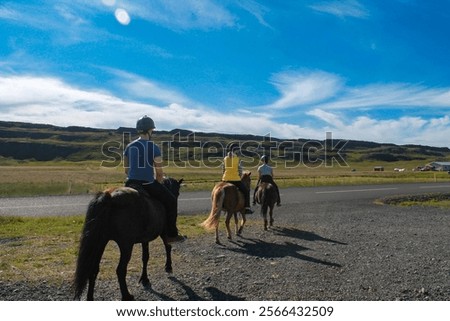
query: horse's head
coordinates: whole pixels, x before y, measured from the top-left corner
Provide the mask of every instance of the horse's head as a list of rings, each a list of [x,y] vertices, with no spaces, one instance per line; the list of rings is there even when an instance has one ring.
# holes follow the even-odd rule
[[[247,171],[245,172],[244,172],[241,178],[241,182],[249,189],[250,189],[251,181],[251,172]]]
[[[184,179],[177,180],[173,178],[167,177],[163,179],[163,185],[165,185],[172,193],[172,194],[178,198],[181,184],[182,184],[183,180]]]

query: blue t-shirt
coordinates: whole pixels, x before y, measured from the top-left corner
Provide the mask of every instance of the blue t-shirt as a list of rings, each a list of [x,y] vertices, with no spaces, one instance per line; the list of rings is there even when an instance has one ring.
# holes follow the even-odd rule
[[[127,157],[129,162],[128,179],[132,179],[145,181],[151,183],[155,180],[153,163],[155,158],[161,156],[161,152],[158,146],[151,141],[140,138],[127,145],[124,151],[124,155]]]

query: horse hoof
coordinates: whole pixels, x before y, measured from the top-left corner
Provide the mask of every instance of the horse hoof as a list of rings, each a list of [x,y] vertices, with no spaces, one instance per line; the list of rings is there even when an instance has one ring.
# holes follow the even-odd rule
[[[173,269],[171,268],[167,268],[165,269],[166,273],[172,274],[173,273]]]
[[[135,300],[134,296],[130,294],[131,295],[129,295],[122,297],[122,301],[133,301]]]
[[[144,280],[143,279],[139,280],[139,284],[140,282],[144,288],[151,288],[151,285],[149,280],[148,279]]]

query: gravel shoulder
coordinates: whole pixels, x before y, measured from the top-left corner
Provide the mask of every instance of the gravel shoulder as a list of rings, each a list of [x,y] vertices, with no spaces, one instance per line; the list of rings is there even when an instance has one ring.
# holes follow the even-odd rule
[[[275,210],[275,227],[264,232],[259,214],[252,215],[242,237],[234,237],[233,241],[226,240],[224,223],[220,225],[222,246],[215,244],[213,234],[188,239],[185,243],[174,246],[173,262],[174,274],[167,275],[162,264],[150,264],[149,271],[152,289],[144,289],[138,283],[140,266],[129,266],[128,283],[131,293],[139,300],[281,300],[285,301],[318,300],[419,300],[450,301],[450,232],[450,210],[418,206],[402,207],[375,204],[371,201],[364,200],[351,202],[327,202],[302,206],[288,204]],[[41,284],[22,282],[10,283],[6,281],[0,282],[0,299],[20,301],[27,300],[71,300],[69,282],[57,285],[44,278]],[[103,280],[100,273],[95,294],[96,300],[120,300],[117,280]],[[157,255],[163,245],[159,242],[150,243]],[[141,255],[137,245],[134,255]]]

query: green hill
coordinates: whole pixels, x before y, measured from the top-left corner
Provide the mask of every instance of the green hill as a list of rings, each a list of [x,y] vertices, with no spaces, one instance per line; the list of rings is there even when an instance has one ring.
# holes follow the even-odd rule
[[[176,161],[195,160],[220,157],[228,144],[232,142],[239,142],[243,155],[257,159],[271,148],[271,155],[276,158],[312,162],[316,159],[330,158],[335,156],[335,161],[340,159],[355,162],[363,161],[384,162],[409,161],[426,161],[431,159],[437,161],[450,161],[450,149],[446,148],[416,145],[401,145],[349,140],[320,141],[301,138],[296,138],[285,140],[269,137],[250,135],[231,135],[227,134],[194,132],[181,129],[175,129],[170,131],[157,131],[154,135],[154,139],[163,149],[165,158],[172,158]],[[10,159],[17,160],[34,160],[39,161],[62,160],[70,161],[101,160],[108,159],[122,153],[124,146],[137,135],[133,128],[101,129],[72,126],[68,127],[61,127],[50,125],[0,121],[0,162]]]

